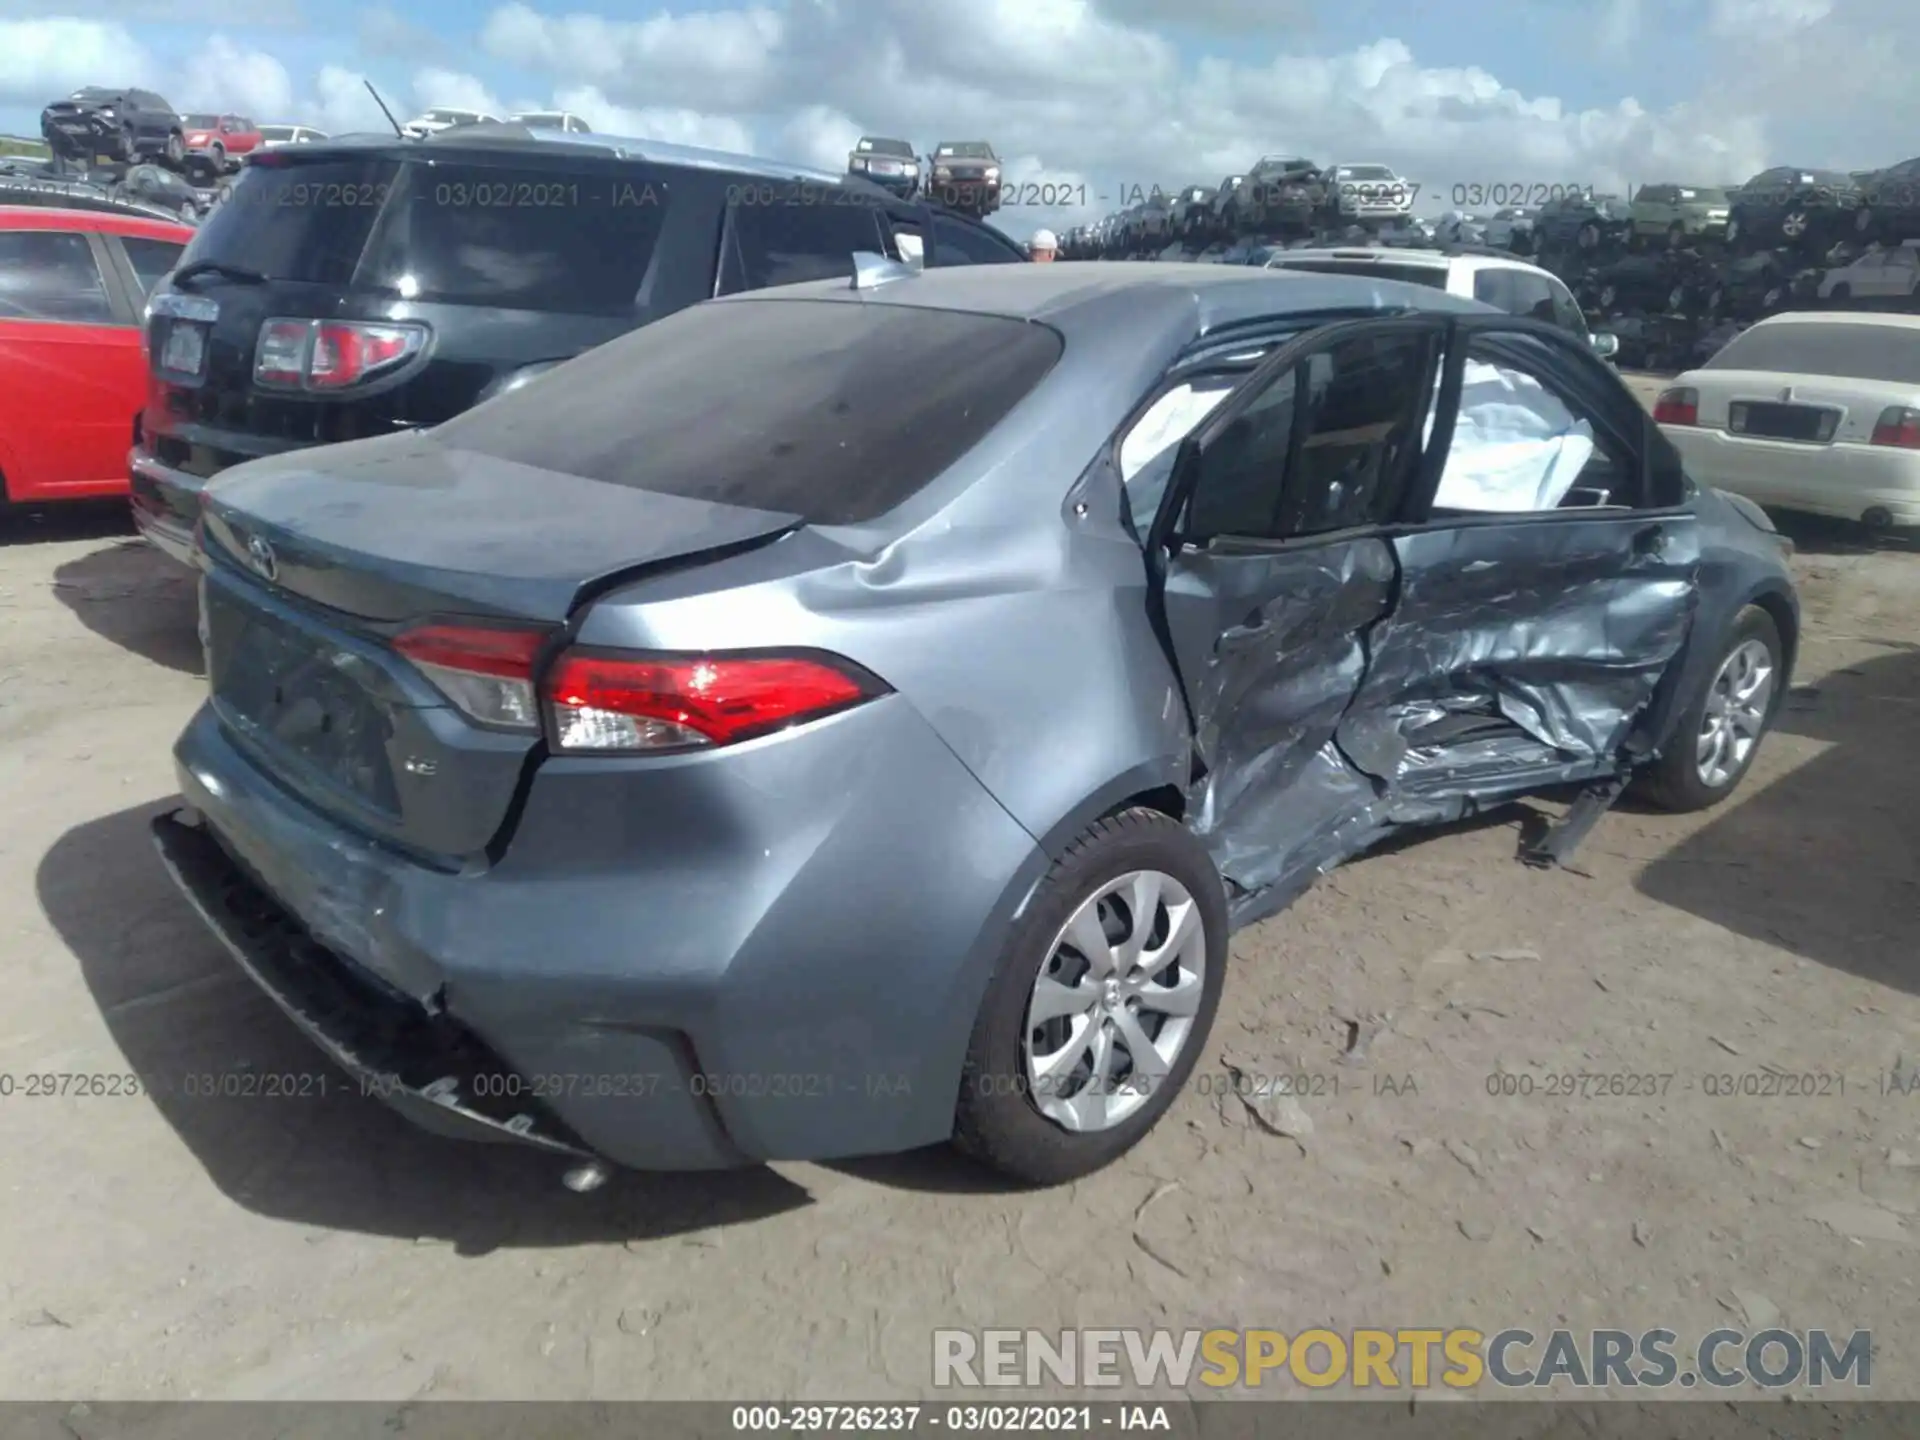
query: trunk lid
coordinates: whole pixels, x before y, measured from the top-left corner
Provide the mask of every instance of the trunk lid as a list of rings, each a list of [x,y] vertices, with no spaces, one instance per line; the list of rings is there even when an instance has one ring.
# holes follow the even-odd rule
[[[1698,425],[1757,440],[1784,441],[1816,448],[1830,444],[1868,444],[1881,413],[1893,406],[1920,407],[1920,387],[1897,382],[1786,375],[1777,372],[1707,369],[1692,372],[1673,383],[1693,386],[1699,392]],[[1737,428],[1731,424],[1734,407],[1742,407],[1744,424]],[[1820,417],[1832,417],[1826,427],[1818,424]]]
[[[449,867],[483,854],[505,819],[537,736],[482,727],[468,720],[391,646],[411,622],[467,618],[559,627],[597,587],[656,567],[692,563],[776,539],[798,525],[797,517],[612,485],[442,447],[426,432],[333,447],[322,456],[288,455],[237,468],[208,492],[204,508],[203,637],[213,704],[226,726],[266,770],[336,820]]]

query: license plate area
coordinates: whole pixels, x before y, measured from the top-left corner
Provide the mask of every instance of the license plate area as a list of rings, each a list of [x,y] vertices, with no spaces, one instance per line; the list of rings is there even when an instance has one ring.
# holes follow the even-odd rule
[[[1812,444],[1830,444],[1839,426],[1841,412],[1835,408],[1768,402],[1736,402],[1729,406],[1728,428],[1731,433],[1747,436]]]
[[[238,602],[223,584],[208,583],[204,590],[203,609],[209,685],[217,710],[258,745],[296,761],[303,770],[388,816],[397,816],[400,806],[391,759],[395,727],[393,710],[356,675],[365,662],[316,635],[309,634],[266,611]]]

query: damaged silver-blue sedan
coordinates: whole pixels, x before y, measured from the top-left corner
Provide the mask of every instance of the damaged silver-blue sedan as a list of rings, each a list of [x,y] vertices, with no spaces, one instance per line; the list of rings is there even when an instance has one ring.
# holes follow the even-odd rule
[[[263,459],[230,471],[209,495],[199,541],[210,697],[176,746],[185,807],[155,825],[165,862],[232,955],[321,1048],[426,1127],[567,1155],[576,1189],[621,1168],[683,1169],[890,1152],[950,1139],[1021,1180],[1058,1183],[1114,1160],[1159,1120],[1199,1058],[1226,984],[1229,931],[1283,908],[1315,876],[1386,837],[1558,786],[1578,798],[1530,858],[1560,860],[1630,782],[1670,809],[1711,806],[1738,786],[1786,688],[1800,624],[1784,541],[1751,504],[1696,486],[1636,400],[1579,337],[1418,286],[1224,266],[1085,264],[914,272],[861,256],[855,277],[711,301],[598,348],[439,427]]]

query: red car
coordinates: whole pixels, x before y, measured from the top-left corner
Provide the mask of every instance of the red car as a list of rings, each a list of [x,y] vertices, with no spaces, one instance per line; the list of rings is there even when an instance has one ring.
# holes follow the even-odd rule
[[[240,158],[260,147],[264,140],[258,126],[249,118],[232,114],[193,114],[182,117],[187,166],[206,169],[217,175],[238,167]]]
[[[153,285],[173,267],[194,232],[187,226],[129,215],[35,207],[0,207],[0,503],[123,495],[128,491],[127,453],[135,439],[149,384],[142,324],[145,300]]]

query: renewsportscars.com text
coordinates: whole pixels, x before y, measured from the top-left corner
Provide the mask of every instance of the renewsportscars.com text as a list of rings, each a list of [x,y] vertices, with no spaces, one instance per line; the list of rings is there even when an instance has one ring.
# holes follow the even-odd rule
[[[1706,1389],[1871,1386],[1872,1332],[1715,1329],[1688,1346],[1671,1329],[1534,1332],[1520,1327],[1488,1333],[1467,1327],[1282,1331],[1261,1329],[1189,1331],[1095,1330],[940,1330],[934,1332],[934,1385],[939,1388],[1078,1386],[1186,1387],[1192,1381],[1217,1389],[1298,1386],[1321,1390],[1342,1385],[1357,1389],[1495,1388]]]

